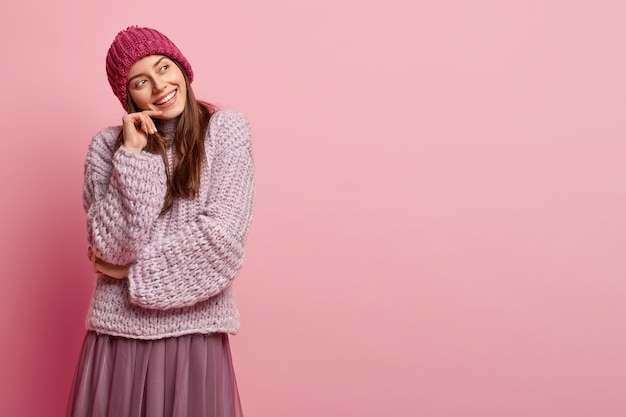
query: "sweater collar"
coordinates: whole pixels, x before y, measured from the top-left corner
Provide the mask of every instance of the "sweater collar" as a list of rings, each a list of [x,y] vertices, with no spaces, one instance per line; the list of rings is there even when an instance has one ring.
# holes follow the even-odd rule
[[[158,132],[170,139],[174,139],[176,134],[177,126],[180,117],[178,117],[173,119],[167,120],[154,119],[156,128],[157,128]]]

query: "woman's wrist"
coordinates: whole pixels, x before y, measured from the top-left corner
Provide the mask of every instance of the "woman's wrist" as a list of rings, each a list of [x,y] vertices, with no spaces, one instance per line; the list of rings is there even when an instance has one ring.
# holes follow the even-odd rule
[[[122,145],[125,150],[135,153],[141,153],[143,149],[143,147],[140,147],[129,145],[125,143]]]

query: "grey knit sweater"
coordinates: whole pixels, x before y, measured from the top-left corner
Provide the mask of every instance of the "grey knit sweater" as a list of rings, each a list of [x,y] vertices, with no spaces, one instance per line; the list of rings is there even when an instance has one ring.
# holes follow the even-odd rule
[[[220,111],[212,115],[206,140],[206,162],[203,167],[199,195],[194,199],[176,198],[171,210],[160,215],[166,190],[165,166],[160,156],[147,153],[132,153],[121,147],[115,150],[115,142],[121,127],[104,128],[92,139],[86,158],[83,202],[87,215],[87,236],[96,256],[116,265],[131,264],[128,278],[121,281],[99,274],[87,320],[87,328],[100,333],[142,339],[154,339],[192,333],[237,332],[239,328],[239,314],[233,297],[232,284],[242,265],[244,244],[251,219],[254,201],[254,170],[248,121],[242,113],[231,111]],[[171,166],[175,136],[175,120],[159,129],[170,138],[169,157]]]

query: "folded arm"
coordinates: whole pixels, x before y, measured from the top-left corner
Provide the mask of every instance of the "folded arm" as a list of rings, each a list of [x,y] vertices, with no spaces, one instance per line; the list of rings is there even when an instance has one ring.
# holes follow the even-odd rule
[[[130,152],[120,147],[116,150],[112,148],[110,137],[107,141],[102,135],[97,135],[90,145],[85,164],[85,179],[83,197],[84,206],[87,213],[87,227],[88,241],[95,255],[106,262],[116,265],[126,265],[135,260],[137,254],[161,210],[166,190],[165,167],[161,157],[144,152],[140,153]]]
[[[211,181],[208,200],[196,219],[176,233],[145,245],[138,254],[129,271],[129,289],[131,302],[147,308],[163,309],[185,307],[210,298],[229,286],[241,268],[243,260],[243,247],[251,220],[254,201],[254,170],[250,139],[250,128],[244,115],[236,112],[224,112],[215,116],[218,120],[212,122],[211,140],[215,141],[216,152],[211,167]]]

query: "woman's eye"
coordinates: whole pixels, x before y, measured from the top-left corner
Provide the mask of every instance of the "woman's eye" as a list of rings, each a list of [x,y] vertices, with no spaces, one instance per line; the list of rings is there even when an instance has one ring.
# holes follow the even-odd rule
[[[162,72],[166,71],[169,66],[170,65],[165,65],[161,67],[161,72]]]
[[[135,85],[136,88],[143,86],[147,81],[145,80],[139,80]]]

